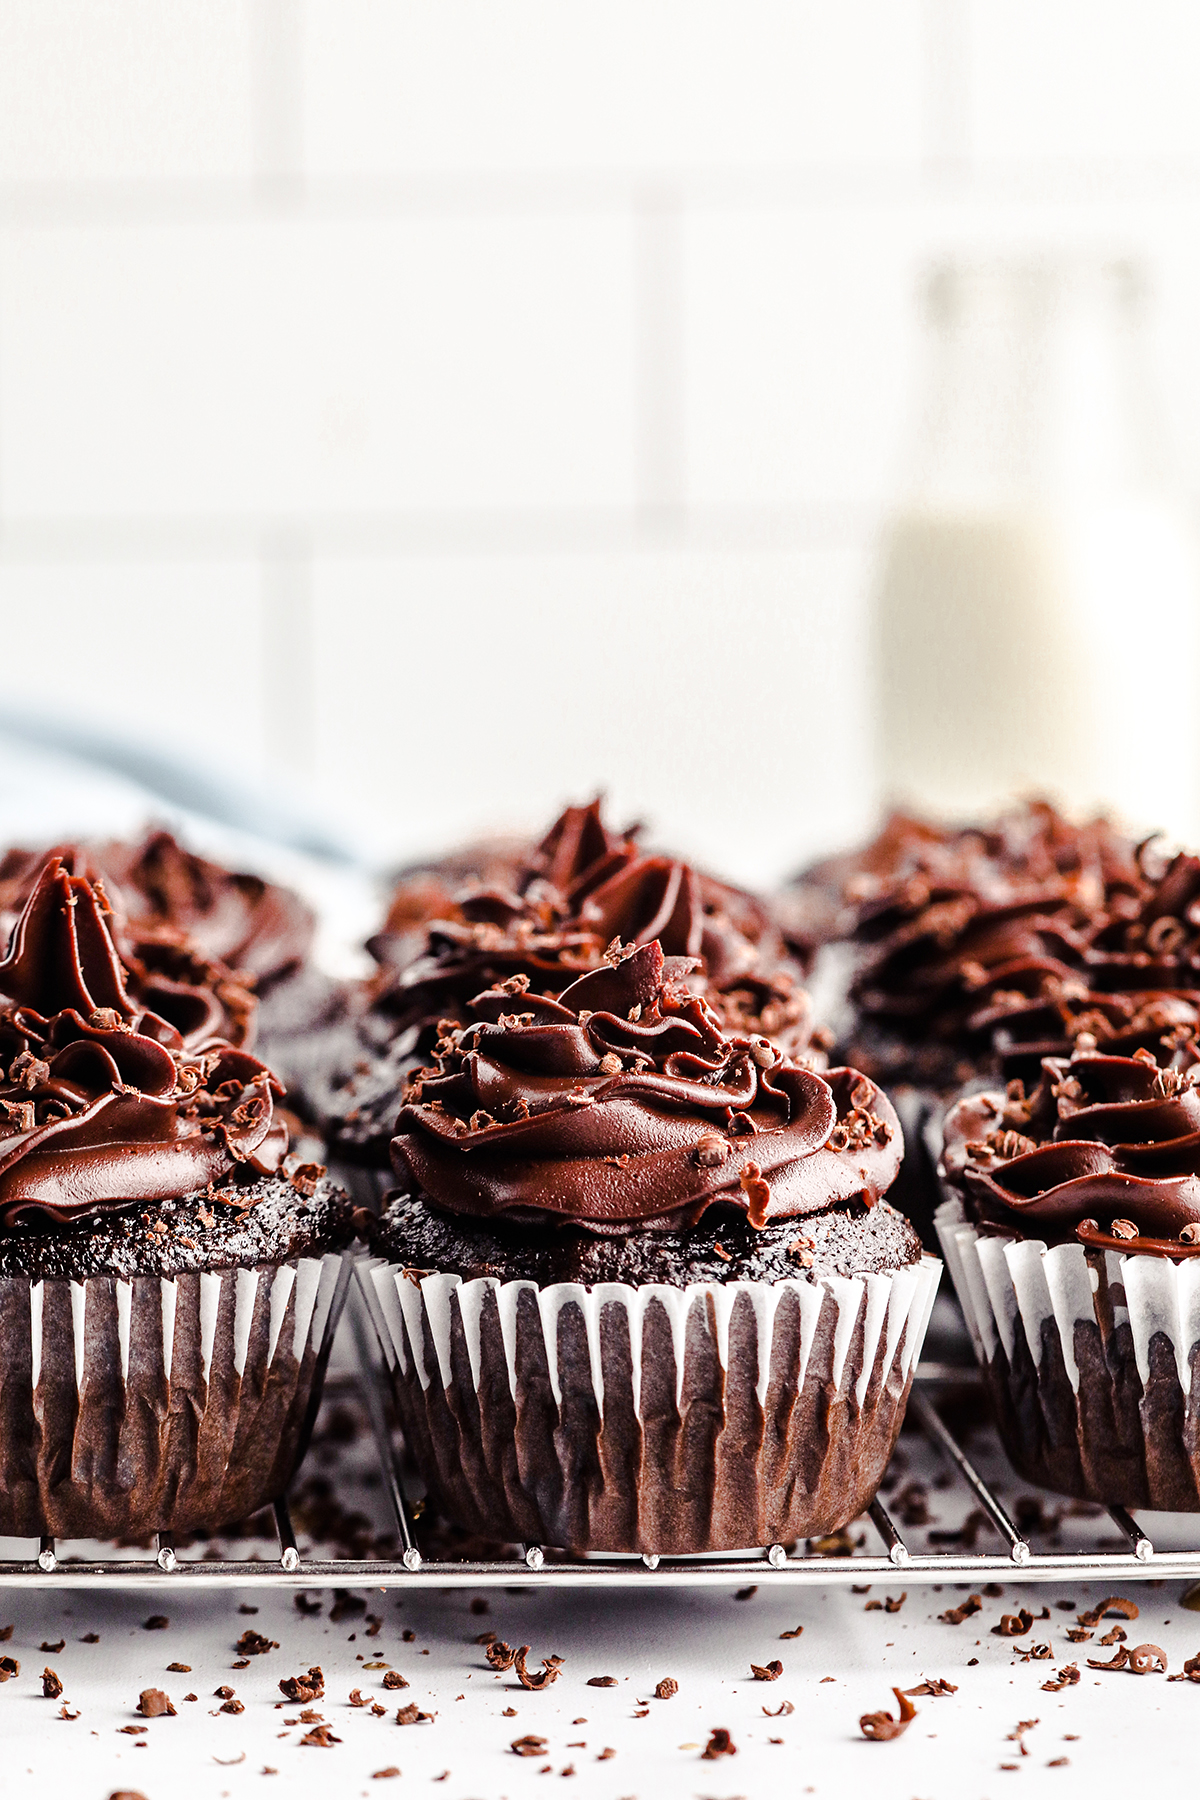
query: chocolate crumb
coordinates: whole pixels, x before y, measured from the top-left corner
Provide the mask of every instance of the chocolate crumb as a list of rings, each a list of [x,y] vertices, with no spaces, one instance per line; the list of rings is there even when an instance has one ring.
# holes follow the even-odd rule
[[[722,1756],[738,1754],[737,1749],[732,1740],[730,1732],[724,1728],[714,1728],[711,1732],[707,1745],[701,1754],[701,1760],[716,1760]]]
[[[240,1655],[248,1657],[266,1654],[279,1646],[277,1642],[252,1629],[247,1629],[241,1636],[234,1647]]]
[[[214,1690],[214,1697],[222,1699],[228,1699],[233,1697],[235,1690],[231,1687],[227,1685],[223,1685]]]
[[[616,1754],[615,1749],[611,1747],[604,1747],[598,1754],[596,1760],[601,1761],[612,1759]]]
[[[348,1703],[355,1708],[363,1708],[367,1707],[369,1703],[358,1688],[350,1690],[348,1698]]]
[[[520,1738],[513,1740],[510,1747],[513,1753],[522,1758],[537,1757],[545,1753],[547,1742],[545,1738],[530,1733]]]
[[[243,1704],[239,1699],[231,1698],[224,1702],[220,1709],[220,1712],[234,1715],[243,1713],[245,1709]]]
[[[589,1678],[587,1682],[588,1686],[599,1688],[606,1688],[618,1686],[617,1678],[608,1675]]]
[[[43,1641],[39,1648],[42,1653],[57,1654],[61,1652],[65,1647],[65,1639],[61,1639],[53,1643]]]
[[[285,1698],[294,1702],[306,1703],[314,1699],[322,1698],[324,1694],[324,1683],[323,1672],[320,1666],[311,1666],[307,1673],[280,1680],[278,1685]]]
[[[958,1691],[957,1686],[943,1679],[926,1677],[919,1685],[905,1692],[911,1696],[922,1696],[941,1697],[953,1694]]]
[[[408,1687],[409,1683],[398,1671],[390,1670],[383,1676],[382,1685],[387,1690],[396,1690]]]
[[[294,1597],[294,1605],[296,1609],[306,1616],[314,1616],[322,1612],[322,1601],[309,1598],[307,1595],[298,1592]]]
[[[149,1718],[165,1716],[175,1716],[176,1710],[166,1693],[159,1689],[148,1688],[140,1694],[136,1710],[143,1716]]]
[[[517,1709],[512,1707],[508,1707],[502,1710],[501,1717],[513,1717],[517,1716]]]
[[[786,1631],[780,1634],[781,1641],[799,1638],[803,1634],[804,1626],[799,1626],[791,1630]]]
[[[61,1680],[53,1669],[47,1666],[43,1669],[42,1682],[43,1697],[51,1699],[61,1698],[64,1690]]]
[[[751,1663],[750,1667],[754,1679],[758,1681],[775,1681],[783,1674],[783,1666],[780,1660],[774,1660],[764,1666]]]
[[[426,1721],[432,1722],[434,1715],[420,1710],[414,1703],[409,1703],[398,1710],[396,1716],[396,1724],[404,1726],[412,1725]]]
[[[100,1637],[98,1633],[90,1632],[81,1637],[79,1641],[86,1644],[94,1644],[100,1642]],[[3,1639],[6,1635],[11,1635],[12,1627],[8,1627],[6,1631],[0,1631],[0,1639]]]
[[[192,1672],[192,1667],[181,1662],[171,1662],[166,1666],[168,1672]]]
[[[1096,1627],[1105,1616],[1113,1615],[1134,1621],[1139,1615],[1138,1606],[1131,1600],[1118,1596],[1111,1596],[1102,1600],[1094,1607],[1078,1615],[1078,1625]]]
[[[169,1625],[169,1618],[165,1615],[152,1615],[143,1622],[143,1629],[148,1631],[166,1629]]]
[[[938,1616],[940,1621],[956,1625],[963,1623],[967,1618],[982,1610],[982,1600],[978,1594],[972,1594],[958,1606],[950,1609]]]
[[[380,1779],[391,1778],[399,1776],[401,1772],[399,1768],[393,1765],[373,1772],[372,1779]]]
[[[736,1591],[733,1597],[736,1601],[746,1601],[750,1599],[757,1593],[758,1589],[757,1584],[755,1584]]]
[[[330,1747],[343,1741],[333,1733],[330,1726],[324,1723],[315,1726],[298,1741],[301,1746],[312,1747]]]
[[[654,1691],[655,1697],[661,1700],[669,1699],[679,1692],[679,1683],[673,1678],[668,1677],[658,1681]]]

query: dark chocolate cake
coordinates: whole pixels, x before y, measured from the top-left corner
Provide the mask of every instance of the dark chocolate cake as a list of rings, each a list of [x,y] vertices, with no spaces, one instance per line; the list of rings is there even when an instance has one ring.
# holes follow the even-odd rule
[[[900,1421],[937,1274],[910,1226],[884,1200],[903,1154],[899,1124],[884,1094],[850,1068],[821,1073],[792,1059],[764,1035],[736,1031],[688,980],[695,965],[651,943],[617,948],[550,998],[521,973],[479,994],[440,1032],[434,1064],[410,1084],[392,1151],[402,1194],[371,1229],[378,1258],[363,1284],[390,1357],[405,1434],[441,1506],[461,1524],[490,1538],[526,1537],[586,1549],[679,1552],[793,1539],[835,1528],[863,1508],[883,1474]]]

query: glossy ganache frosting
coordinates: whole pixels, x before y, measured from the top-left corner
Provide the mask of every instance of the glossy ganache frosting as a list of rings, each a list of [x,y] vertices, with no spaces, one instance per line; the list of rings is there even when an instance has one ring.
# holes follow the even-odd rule
[[[51,1227],[105,1214],[115,1208],[177,1199],[232,1179],[252,1180],[279,1172],[287,1150],[287,1130],[274,1112],[280,1089],[263,1063],[232,1044],[209,1039],[199,1050],[130,990],[103,889],[51,858],[44,867],[16,925],[0,969],[0,1232],[32,1224]]]
[[[1075,1240],[1090,1247],[1182,1258],[1200,1253],[1200,1052],[1192,1035],[1182,1035],[1173,1052],[1139,1049],[1129,1057],[1086,1050],[1044,1061],[1040,1080],[1028,1096],[1018,1079],[1006,1091],[964,1095],[948,1113],[944,1131],[944,1171],[947,1180],[963,1194],[970,1212],[987,1227],[1056,1244]]]
[[[870,1209],[894,1180],[902,1154],[901,1130],[889,1102],[869,1080],[846,1068],[822,1075],[789,1060],[768,1039],[727,1032],[710,1004],[683,984],[692,960],[668,956],[657,941],[610,952],[554,998],[537,994],[522,974],[473,998],[461,1024],[445,1024],[435,1062],[410,1085],[392,1146],[393,1164],[403,1187],[449,1213],[516,1224],[558,1224],[601,1235],[687,1228],[716,1203],[739,1210],[755,1227],[856,1202]]]
[[[1089,964],[1095,932],[1136,914],[1147,886],[1133,843],[1103,818],[1075,825],[1045,802],[1030,802],[988,825],[953,830],[894,814],[877,840],[856,856],[830,863],[805,879],[827,897],[836,888],[840,900],[826,934],[854,945],[855,963],[848,990],[855,1014],[855,1028],[840,1049],[883,1079],[906,1080],[952,1092],[982,1064],[990,1067],[993,1031],[1003,1025],[1009,1046],[1069,1047],[1069,1024],[1075,1013],[1088,1010]],[[1085,1006],[1065,1010],[1055,1031],[1055,1013],[1064,1003],[1085,999]]]

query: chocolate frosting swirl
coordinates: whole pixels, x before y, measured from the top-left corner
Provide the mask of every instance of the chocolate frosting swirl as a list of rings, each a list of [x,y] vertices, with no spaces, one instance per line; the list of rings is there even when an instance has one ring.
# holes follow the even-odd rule
[[[726,1033],[712,1007],[682,984],[691,960],[665,956],[657,940],[609,957],[551,999],[534,993],[523,975],[474,997],[464,1024],[444,1030],[435,1067],[411,1088],[391,1150],[400,1180],[444,1210],[492,1220],[567,1224],[597,1234],[692,1225],[716,1202],[737,1207],[757,1226],[857,1200],[871,1207],[893,1181],[903,1152],[900,1128],[889,1103],[868,1080],[845,1068],[822,1076],[789,1060],[766,1039]]]
[[[70,872],[56,856],[47,862],[18,921],[0,968],[0,1065],[0,1228],[8,1229],[28,1214],[63,1223],[126,1205],[184,1197],[243,1170],[251,1176],[278,1172],[287,1149],[287,1130],[273,1112],[280,1090],[263,1063],[230,1044],[210,1040],[201,1051],[187,1045],[178,1030],[132,995],[111,929],[112,915],[101,888]]]
[[[1091,954],[1094,935],[1116,918],[1135,913],[1147,884],[1132,843],[1101,818],[1076,827],[1044,802],[1031,802],[987,826],[952,830],[896,814],[866,850],[809,873],[810,890],[828,896],[837,885],[839,902],[829,934],[849,939],[858,949],[849,991],[857,1023],[842,1049],[880,1075],[953,1091],[980,1061],[989,1064],[993,1031],[1003,1023],[1008,1047],[1023,1041],[1069,1053],[1068,1012],[1056,1034],[1046,1009],[1067,1000],[1086,1001],[1092,986]],[[1017,1060],[1023,1072],[1037,1073],[1037,1052]],[[1036,1034],[1049,1027],[1052,1035],[1043,1043]]]
[[[1046,1058],[1038,1085],[1027,1100],[1021,1082],[1011,1082],[1008,1092],[967,1094],[952,1108],[945,1122],[944,1172],[982,1220],[1055,1243],[1077,1239],[1091,1246],[1179,1257],[1200,1252],[1200,1057],[1191,1041],[1173,1057],[1159,1060],[1145,1048],[1128,1057],[1081,1051],[1069,1058]]]

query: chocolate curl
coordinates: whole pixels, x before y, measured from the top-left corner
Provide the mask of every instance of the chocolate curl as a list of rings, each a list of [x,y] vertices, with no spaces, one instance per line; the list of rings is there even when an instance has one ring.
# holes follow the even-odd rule
[[[865,1737],[874,1741],[888,1741],[902,1735],[917,1715],[917,1711],[903,1691],[898,1688],[892,1688],[900,1711],[895,1719],[891,1714],[883,1711],[865,1714],[859,1720],[860,1729]]]

